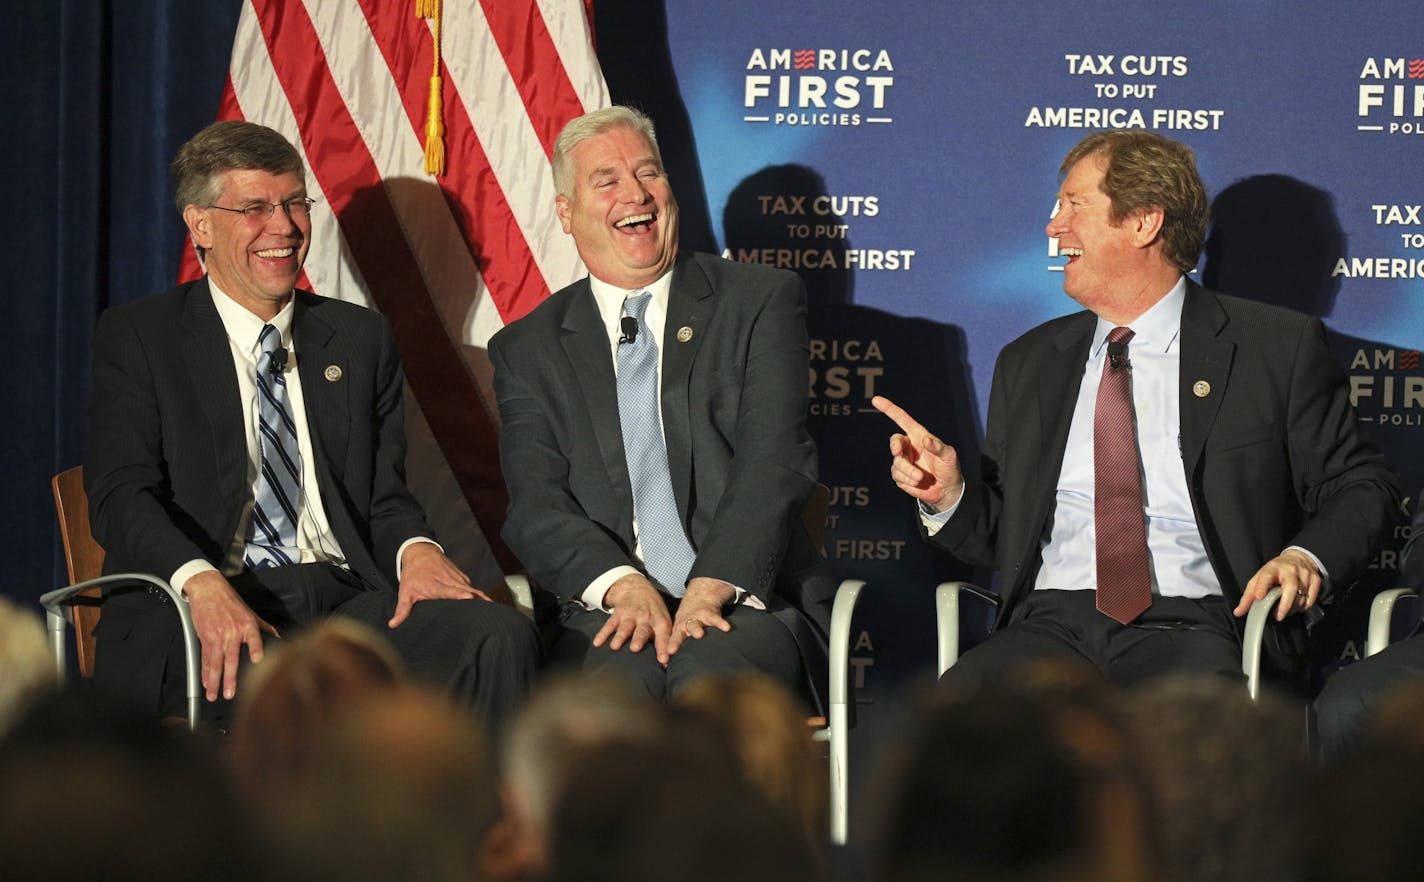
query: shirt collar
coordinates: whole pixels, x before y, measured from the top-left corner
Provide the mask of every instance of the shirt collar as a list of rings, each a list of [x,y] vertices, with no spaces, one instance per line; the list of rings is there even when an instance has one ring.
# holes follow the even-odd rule
[[[1147,350],[1164,353],[1169,352],[1180,333],[1181,314],[1186,292],[1186,277],[1180,275],[1175,285],[1154,305],[1128,325],[1134,333],[1129,345],[1143,348],[1138,351]],[[1101,355],[1109,333],[1118,325],[1099,317],[1095,328],[1091,352],[1095,358]]]
[[[647,286],[631,290],[619,288],[590,275],[589,282],[602,321],[611,334],[618,333],[623,303],[628,296],[645,290],[653,295],[653,303],[665,315],[669,296],[672,271],[669,271]]]
[[[279,331],[283,348],[292,348],[291,328],[294,312],[294,297],[289,298],[286,304],[270,322],[265,322],[247,309],[239,304],[217,286],[209,276],[208,285],[213,294],[213,301],[229,337],[239,350],[255,358],[258,354],[258,341],[264,324],[271,324]]]

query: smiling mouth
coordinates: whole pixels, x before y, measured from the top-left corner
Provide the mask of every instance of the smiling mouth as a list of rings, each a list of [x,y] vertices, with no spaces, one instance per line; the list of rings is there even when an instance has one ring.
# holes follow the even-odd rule
[[[622,230],[645,228],[653,222],[655,218],[654,213],[644,213],[623,218],[615,223],[615,228]]]
[[[1070,248],[1060,247],[1059,252],[1060,256],[1071,258],[1081,257],[1083,254],[1083,249],[1079,248]]]
[[[255,252],[258,257],[272,259],[289,257],[293,255],[295,249],[291,246],[284,248],[262,250]]]

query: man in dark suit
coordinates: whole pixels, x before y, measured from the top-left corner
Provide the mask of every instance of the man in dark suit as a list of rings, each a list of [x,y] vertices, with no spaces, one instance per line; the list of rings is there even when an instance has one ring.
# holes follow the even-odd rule
[[[553,159],[558,214],[590,273],[496,335],[489,344],[502,420],[501,457],[511,501],[503,536],[541,586],[559,598],[562,629],[552,655],[579,658],[587,669],[615,669],[662,698],[703,673],[756,668],[796,688],[804,675],[803,654],[813,654],[825,625],[829,588],[799,515],[815,484],[815,449],[804,427],[808,400],[804,288],[794,274],[697,255],[678,255],[677,205],[660,159],[651,123],[637,111],[615,106],[572,120],[560,135]]]
[[[1056,212],[1046,229],[1066,258],[1063,290],[1087,310],[1048,322],[1006,346],[995,365],[980,478],[964,475],[955,452],[886,398],[875,402],[903,431],[891,437],[892,478],[918,504],[928,540],[969,563],[999,567],[1003,600],[995,634],[961,660],[958,673],[988,675],[1024,660],[1045,656],[1086,660],[1124,684],[1176,669],[1240,677],[1240,642],[1235,622],[1276,584],[1284,589],[1275,614],[1287,627],[1271,629],[1269,660],[1298,675],[1306,646],[1301,612],[1315,605],[1327,583],[1349,586],[1393,522],[1397,501],[1392,470],[1358,428],[1342,373],[1327,350],[1319,320],[1204,290],[1185,278],[1200,256],[1207,220],[1207,197],[1189,148],[1151,132],[1113,131],[1087,137],[1066,156]]]
[[[93,393],[85,477],[95,537],[105,549],[107,572],[143,571],[170,578],[189,604],[201,644],[203,688],[219,722],[237,691],[241,649],[254,664],[263,658],[263,635],[278,636],[330,613],[351,616],[381,629],[416,675],[449,690],[491,719],[498,719],[524,695],[538,662],[537,636],[529,622],[509,607],[492,604],[443,553],[405,484],[402,373],[392,334],[382,316],[361,307],[294,289],[310,242],[311,212],[300,153],[275,131],[246,122],[217,122],[181,148],[171,168],[176,202],[206,268],[206,278],[106,311],[96,332]],[[182,706],[183,682],[176,621],[160,593],[117,590],[106,604],[98,634],[96,680],[160,713]]]
[[[1413,600],[1414,626],[1408,638],[1392,643],[1376,655],[1342,667],[1327,680],[1315,703],[1322,747],[1327,755],[1338,756],[1354,745],[1383,701],[1400,686],[1424,683],[1424,600]],[[1424,508],[1422,491],[1414,497],[1410,536],[1402,552],[1398,586],[1412,590],[1424,598]]]

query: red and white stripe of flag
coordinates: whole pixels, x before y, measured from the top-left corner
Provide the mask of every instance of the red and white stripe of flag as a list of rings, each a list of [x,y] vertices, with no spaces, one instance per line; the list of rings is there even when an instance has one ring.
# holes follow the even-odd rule
[[[584,272],[571,240],[558,226],[549,164],[554,138],[567,119],[610,102],[592,44],[592,0],[475,0],[443,4],[441,47],[447,173],[438,179],[424,174],[424,130],[434,42],[430,24],[415,15],[415,0],[247,0],[240,17],[219,119],[246,119],[270,126],[300,147],[308,165],[307,191],[317,199],[304,285],[319,293],[382,310],[392,324],[416,407],[409,407],[410,482],[458,563],[460,548],[481,531],[504,568],[514,565],[497,534],[508,502],[497,459],[497,418],[484,348],[493,333]],[[196,278],[202,271],[187,249],[180,278]]]

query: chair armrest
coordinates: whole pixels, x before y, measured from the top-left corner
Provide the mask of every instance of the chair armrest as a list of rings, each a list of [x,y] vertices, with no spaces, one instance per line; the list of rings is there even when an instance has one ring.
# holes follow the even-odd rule
[[[40,603],[45,608],[51,648],[55,655],[56,666],[62,678],[65,670],[64,632],[72,617],[68,604],[74,596],[92,588],[110,584],[140,582],[162,590],[169,598],[180,620],[184,649],[189,729],[197,729],[202,694],[200,682],[199,645],[188,602],[167,581],[149,574],[135,573],[124,573],[103,576],[51,591],[41,596]]]
[[[515,608],[533,621],[534,613],[532,588],[529,578],[522,574],[505,575],[505,581],[512,597]]]
[[[1272,619],[1272,611],[1279,601],[1283,590],[1277,585],[1263,597],[1254,602],[1248,612],[1243,637],[1242,670],[1247,679],[1249,695],[1253,701],[1259,697],[1260,683],[1260,661],[1265,627]]]
[[[849,655],[852,618],[861,593],[865,586],[864,580],[843,580],[837,590],[833,604],[829,638],[829,674],[828,727],[831,818],[831,839],[834,844],[845,844],[848,833],[848,740],[850,692],[849,681]]]
[[[1393,612],[1398,600],[1408,597],[1418,597],[1418,591],[1408,588],[1396,588],[1382,591],[1376,594],[1371,602],[1367,630],[1367,635],[1364,652],[1366,658],[1375,655],[1386,647],[1390,641]]]
[[[959,581],[941,583],[935,590],[935,607],[937,638],[937,674],[941,675],[958,660],[960,637],[960,598],[965,592],[997,609],[1000,599],[995,595],[971,583]]]

